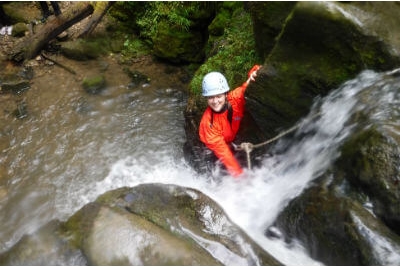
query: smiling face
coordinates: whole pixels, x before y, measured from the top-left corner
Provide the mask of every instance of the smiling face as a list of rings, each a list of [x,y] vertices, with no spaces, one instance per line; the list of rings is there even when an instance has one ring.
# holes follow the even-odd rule
[[[220,94],[212,96],[208,96],[207,98],[207,102],[211,109],[215,112],[220,112],[223,108],[226,102],[226,93],[222,93],[224,94]]]

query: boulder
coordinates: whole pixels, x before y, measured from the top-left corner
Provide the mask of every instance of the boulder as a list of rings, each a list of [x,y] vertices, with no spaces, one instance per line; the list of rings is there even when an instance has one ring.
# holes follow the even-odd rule
[[[25,33],[29,31],[28,26],[24,23],[18,23],[14,25],[13,24],[12,35],[12,36],[17,37],[21,37],[25,36]]]
[[[94,202],[87,204],[65,222],[53,222],[46,225],[31,235],[24,237],[8,251],[0,255],[0,265],[27,265],[31,264],[40,265],[50,264],[55,265],[279,265],[280,263],[250,239],[241,229],[231,222],[218,205],[202,193],[196,190],[173,185],[155,184],[145,184],[132,188],[122,188],[107,192],[101,196]]]
[[[315,97],[325,95],[343,82],[352,78],[365,69],[371,69],[381,71],[395,68],[400,62],[400,48],[397,28],[400,24],[400,18],[397,14],[400,10],[400,6],[393,2],[348,3],[332,2],[297,2],[287,17],[274,45],[267,57],[256,81],[248,90],[249,98],[254,99],[256,103],[248,107],[262,129],[266,132],[270,132],[280,127],[288,127],[309,111],[312,102]],[[269,17],[266,9],[264,24],[268,24]],[[260,3],[260,11],[267,4]],[[261,36],[262,32],[254,32],[255,36]],[[261,24],[259,14],[256,23]],[[390,27],[392,31],[387,31],[384,27]],[[261,44],[266,42],[258,39]],[[257,9],[257,5],[251,9]]]
[[[373,212],[380,218],[390,227],[400,235],[400,172],[398,166],[400,166],[400,156],[399,143],[392,138],[386,135],[384,131],[378,131],[376,127],[357,132],[343,147],[341,156],[338,161],[338,166],[342,171],[344,176],[356,187],[360,187],[371,200],[373,204]],[[400,136],[397,136],[397,140],[400,140]]]
[[[358,202],[340,194],[341,188],[346,187],[346,184],[330,184],[328,187],[326,179],[320,179],[318,184],[308,189],[300,196],[292,200],[276,220],[275,226],[283,232],[287,243],[291,242],[295,239],[301,241],[309,252],[311,257],[322,262],[327,265],[398,265],[398,244],[400,244],[400,237],[393,233],[383,222],[378,220]]]

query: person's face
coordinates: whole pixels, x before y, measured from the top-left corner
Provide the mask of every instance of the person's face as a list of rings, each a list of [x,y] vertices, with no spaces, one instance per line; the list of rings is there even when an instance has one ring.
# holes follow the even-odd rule
[[[212,108],[214,112],[220,112],[224,106],[226,101],[226,93],[222,93],[224,94],[213,95],[215,96],[209,96],[207,97],[207,101],[208,105]]]

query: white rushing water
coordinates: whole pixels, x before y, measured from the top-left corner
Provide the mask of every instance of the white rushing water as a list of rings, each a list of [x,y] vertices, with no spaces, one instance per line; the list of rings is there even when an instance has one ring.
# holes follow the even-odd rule
[[[309,116],[300,121],[301,126],[296,133],[304,135],[300,142],[291,142],[283,138],[273,145],[277,149],[285,147],[282,153],[265,157],[262,167],[251,170],[246,170],[243,179],[234,179],[228,176],[215,180],[205,175],[197,173],[184,161],[182,147],[185,140],[183,111],[185,104],[185,96],[175,89],[151,89],[144,87],[137,91],[115,97],[94,97],[88,100],[93,108],[85,115],[75,115],[67,120],[76,121],[77,128],[69,131],[62,129],[63,121],[57,117],[52,119],[61,122],[53,139],[57,140],[50,151],[38,151],[33,163],[41,166],[30,170],[30,175],[40,170],[38,177],[29,181],[24,179],[25,173],[17,173],[15,183],[16,189],[23,184],[27,188],[25,193],[14,193],[10,195],[8,203],[20,206],[20,212],[11,212],[13,207],[3,203],[2,208],[8,218],[2,220],[3,226],[15,229],[4,230],[1,234],[4,241],[3,249],[11,246],[25,233],[33,232],[37,227],[53,218],[65,220],[85,204],[94,200],[104,192],[124,186],[132,187],[144,183],[155,183],[174,184],[197,189],[209,196],[221,205],[231,219],[245,231],[259,244],[285,265],[319,265],[323,264],[310,258],[300,243],[287,244],[282,240],[265,237],[265,231],[273,222],[289,201],[299,195],[309,184],[329,167],[333,160],[337,158],[339,146],[352,130],[352,125],[347,122],[354,112],[361,108],[356,96],[362,90],[375,82],[378,74],[366,71],[356,79],[348,82],[325,98],[317,100]],[[54,159],[62,155],[62,159],[54,164]],[[317,112],[321,114],[318,118],[310,119]],[[27,146],[33,142],[30,138],[23,146]],[[31,130],[29,134],[34,135],[36,130]],[[51,108],[45,112],[51,114]]]
[[[114,163],[107,177],[95,185],[98,193],[123,186],[133,186],[143,183],[169,183],[198,189],[212,198],[222,206],[230,218],[250,235],[257,242],[269,252],[282,262],[289,265],[322,265],[309,257],[300,244],[287,244],[281,240],[273,240],[265,237],[265,230],[273,223],[275,219],[289,201],[301,193],[313,179],[323,172],[338,155],[337,149],[342,140],[349,134],[352,126],[344,126],[354,110],[356,102],[355,95],[363,88],[374,82],[375,74],[367,71],[359,80],[350,82],[341,89],[315,104],[315,109],[310,116],[317,112],[321,112],[321,116],[311,121],[307,118],[303,119],[299,132],[305,132],[314,131],[315,133],[298,143],[294,144],[282,154],[269,157],[264,160],[263,167],[246,172],[243,178],[237,180],[227,176],[215,182],[207,177],[195,173],[186,164],[180,155],[176,157],[176,148],[173,143],[165,144],[163,151],[154,151],[154,144],[147,142],[139,145],[138,150]],[[150,131],[146,137],[157,142],[157,138],[153,138]],[[151,153],[150,160],[142,154]],[[282,140],[275,146],[280,146],[286,140]]]

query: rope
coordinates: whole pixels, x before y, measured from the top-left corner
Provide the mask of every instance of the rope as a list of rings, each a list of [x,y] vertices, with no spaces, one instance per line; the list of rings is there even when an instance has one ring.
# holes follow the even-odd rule
[[[232,144],[235,150],[238,151],[244,151],[247,153],[247,157],[248,169],[251,169],[251,162],[250,153],[251,153],[253,149],[258,148],[273,142],[290,133],[298,129],[302,124],[301,125],[300,123],[296,125],[283,132],[272,138],[267,140],[266,141],[255,145],[251,143],[247,142],[242,142],[239,146],[233,143]],[[311,117],[310,120],[313,119],[321,114],[319,111],[318,113]]]

